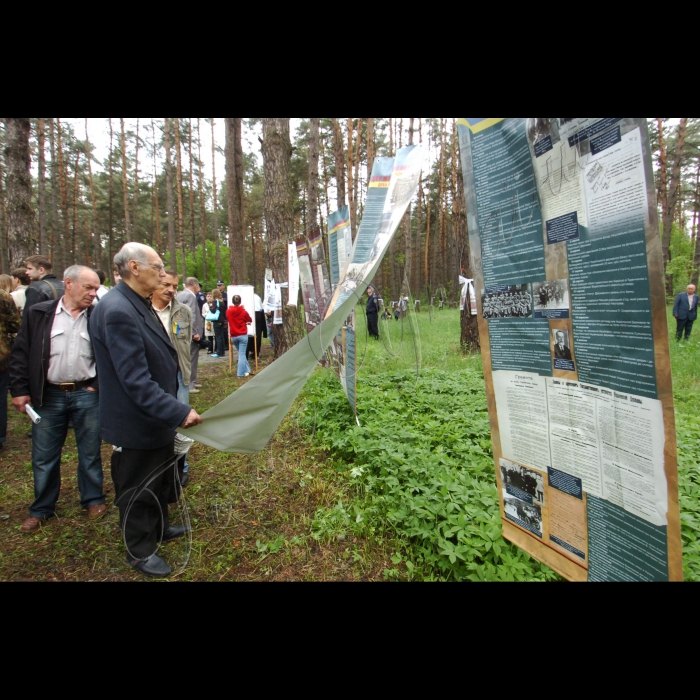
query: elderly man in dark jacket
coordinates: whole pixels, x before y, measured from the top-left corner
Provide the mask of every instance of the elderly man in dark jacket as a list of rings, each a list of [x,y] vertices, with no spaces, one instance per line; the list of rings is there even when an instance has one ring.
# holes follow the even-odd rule
[[[174,451],[175,432],[178,427],[190,427],[203,421],[193,409],[177,400],[178,378],[178,356],[149,299],[165,275],[164,265],[156,252],[150,247],[136,243],[127,243],[114,259],[122,280],[97,306],[90,321],[100,381],[100,412],[103,440],[113,445],[112,473],[129,563],[143,574],[162,577],[171,574],[170,566],[156,554],[159,540],[166,542],[185,535],[185,527],[168,525],[168,501],[173,485],[175,464]]]
[[[46,520],[54,515],[61,485],[60,464],[69,421],[73,423],[78,451],[78,482],[82,505],[91,519],[101,518],[106,512],[98,416],[98,382],[89,325],[89,319],[99,283],[97,275],[88,267],[72,266],[65,271],[65,294],[55,300],[38,303],[25,310],[25,317],[12,351],[10,369],[13,404],[19,412],[26,413],[28,404],[41,416],[41,422],[32,428],[32,459],[35,499],[21,528],[22,532],[34,532]]]

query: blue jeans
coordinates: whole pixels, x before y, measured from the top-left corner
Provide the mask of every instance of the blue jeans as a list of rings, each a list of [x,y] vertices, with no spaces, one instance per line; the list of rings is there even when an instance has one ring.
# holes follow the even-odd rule
[[[236,348],[238,352],[238,377],[242,377],[251,371],[249,364],[246,358],[246,353],[248,341],[248,335],[242,335],[244,336],[232,337],[231,339],[232,343]]]
[[[60,472],[61,454],[67,432],[69,420],[73,422],[78,450],[78,484],[83,508],[104,503],[103,481],[99,413],[99,396],[97,392],[82,390],[70,393],[47,387],[44,395],[43,406],[35,409],[41,417],[41,423],[32,427],[32,459],[34,478],[35,500],[29,510],[30,516],[44,518],[54,514],[60,490],[61,479]]]
[[[5,442],[7,438],[7,415],[8,417],[7,399],[9,379],[9,370],[4,371],[0,371],[0,444]]]
[[[189,392],[190,390],[188,385],[184,385],[181,371],[178,371],[178,385],[177,400],[185,405],[189,406]],[[187,455],[185,455],[184,467],[183,472],[187,473],[189,469],[189,465]]]

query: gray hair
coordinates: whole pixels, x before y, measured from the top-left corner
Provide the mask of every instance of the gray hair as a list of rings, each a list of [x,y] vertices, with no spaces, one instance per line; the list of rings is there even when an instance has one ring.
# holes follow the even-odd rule
[[[185,281],[185,286],[188,287],[192,287],[200,284],[197,278],[193,277],[187,277]]]
[[[64,272],[63,277],[64,281],[70,279],[76,282],[86,271],[91,273],[96,274],[94,270],[88,267],[79,265],[74,265],[67,268]]]
[[[135,242],[130,242],[125,244],[119,252],[115,256],[113,261],[118,270],[119,275],[124,279],[129,279],[131,276],[131,272],[128,266],[129,261],[134,260],[143,264],[148,264],[147,255],[150,252],[155,252],[151,247]]]

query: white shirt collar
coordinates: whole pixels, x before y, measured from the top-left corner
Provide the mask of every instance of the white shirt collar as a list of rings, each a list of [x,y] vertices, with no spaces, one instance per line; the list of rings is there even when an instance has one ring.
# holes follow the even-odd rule
[[[171,309],[172,305],[172,300],[162,309],[158,309],[153,303],[153,307],[157,312],[162,313]]]
[[[63,296],[60,300],[58,305],[56,309],[55,315],[59,315],[62,311],[72,317],[72,315],[65,307],[63,303],[64,298]],[[87,309],[83,309],[80,313],[76,318],[80,318],[80,316],[86,313]]]

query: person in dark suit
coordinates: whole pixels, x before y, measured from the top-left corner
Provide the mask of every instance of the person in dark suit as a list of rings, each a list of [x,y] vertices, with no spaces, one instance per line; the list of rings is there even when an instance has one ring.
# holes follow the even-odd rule
[[[554,350],[556,359],[573,360],[570,348],[566,344],[566,334],[560,331],[556,333],[556,344]]]
[[[193,331],[191,346],[191,361],[190,380],[188,388],[190,394],[198,394],[201,387],[197,382],[198,367],[200,348],[200,342],[204,334],[204,319],[201,312],[202,307],[199,304],[199,295],[201,292],[201,288],[197,278],[191,277],[185,279],[185,289],[176,295],[176,300],[180,303],[186,305],[190,310],[192,315]]]
[[[165,275],[164,265],[155,250],[142,244],[128,242],[114,258],[122,280],[95,308],[90,320],[90,326],[100,382],[100,422],[102,439],[115,447],[112,458],[112,475],[129,564],[146,575],[161,577],[171,574],[171,568],[156,552],[160,540],[165,542],[184,536],[186,527],[169,526],[168,501],[173,488],[175,461],[174,452],[175,431],[179,427],[190,427],[203,422],[197,412],[177,400],[178,378],[178,356],[149,299]]]
[[[687,288],[686,293],[682,293],[677,296],[674,306],[673,314],[677,321],[677,341],[680,341],[685,334],[685,341],[689,340],[693,325],[697,317],[697,313],[699,298],[696,292],[697,290],[695,285],[691,284]]]

